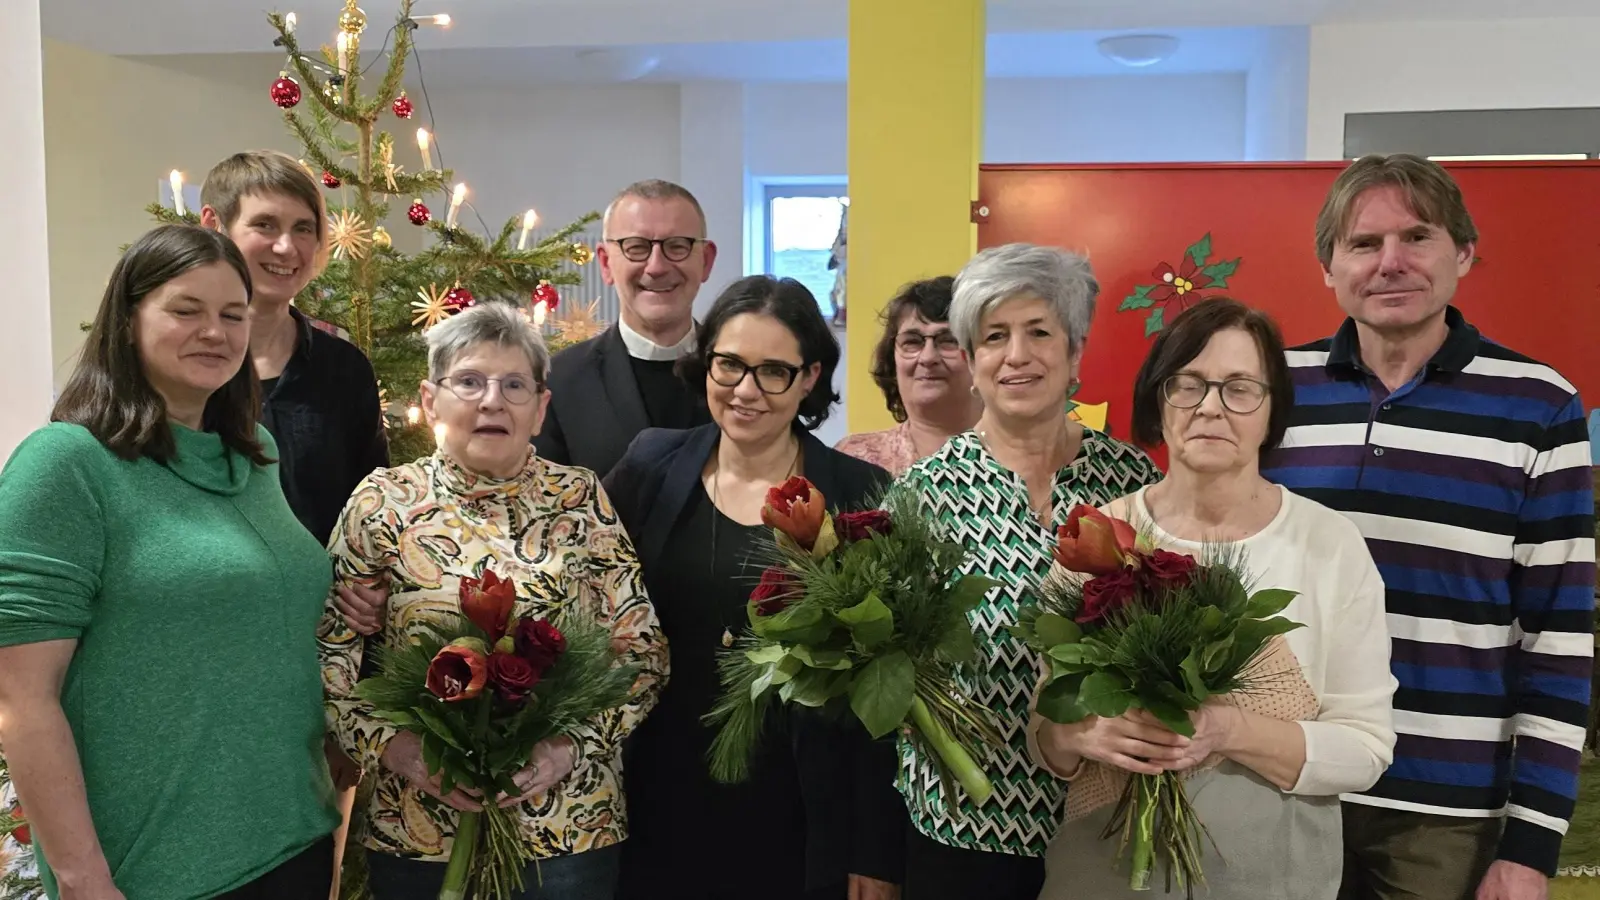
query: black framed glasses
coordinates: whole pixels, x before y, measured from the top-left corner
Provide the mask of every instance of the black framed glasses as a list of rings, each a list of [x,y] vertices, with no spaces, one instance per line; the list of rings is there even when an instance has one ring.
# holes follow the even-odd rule
[[[632,262],[644,262],[650,258],[656,246],[659,245],[665,258],[673,262],[681,262],[687,260],[697,244],[704,240],[692,237],[677,236],[660,239],[652,239],[634,236],[617,239],[605,239],[607,243],[616,244],[624,257]]]
[[[517,406],[526,405],[534,400],[543,389],[542,384],[525,375],[517,373],[501,377],[490,377],[478,372],[469,370],[455,373],[440,379],[437,383],[447,389],[464,402],[478,402],[485,396],[491,384],[498,383],[501,396],[506,403]]]
[[[707,371],[712,380],[723,387],[736,388],[753,373],[756,385],[762,393],[772,395],[786,393],[792,386],[804,367],[771,361],[752,365],[735,356],[714,352],[707,355]]]
[[[896,351],[900,356],[908,359],[920,356],[927,344],[931,342],[938,353],[944,356],[954,356],[960,353],[960,344],[949,329],[930,335],[915,331],[903,331],[896,335],[894,343]]]
[[[1170,377],[1163,383],[1163,395],[1168,405],[1178,409],[1193,409],[1202,405],[1212,389],[1217,389],[1222,404],[1228,411],[1242,415],[1253,413],[1262,407],[1268,394],[1268,385],[1254,379],[1240,377],[1219,381],[1210,381],[1191,374],[1178,374]]]

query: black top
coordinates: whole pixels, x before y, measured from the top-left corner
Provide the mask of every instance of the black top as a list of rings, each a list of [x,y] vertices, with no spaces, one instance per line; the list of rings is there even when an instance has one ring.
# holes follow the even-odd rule
[[[631,838],[625,842],[619,900],[691,897],[701,900],[748,900],[756,884],[765,900],[805,897],[806,816],[786,710],[773,706],[747,781],[732,785],[717,783],[709,775],[705,759],[715,732],[700,721],[721,692],[715,663],[725,627],[739,633],[747,598],[761,568],[748,562],[764,529],[740,525],[720,513],[703,490],[696,492],[651,579],[656,611],[672,651],[670,676],[657,705],[628,741],[624,766]],[[714,862],[706,858],[710,836],[714,836]],[[841,888],[828,896],[845,897]]]
[[[302,524],[325,546],[339,516],[359,481],[375,469],[389,467],[387,440],[380,409],[375,374],[365,355],[354,345],[313,325],[303,314],[291,307],[290,312],[301,330],[294,351],[279,378],[263,381],[264,400],[261,421],[278,445],[280,480],[289,505]]]
[[[797,892],[781,896],[843,897],[848,873],[891,882],[903,881],[908,816],[894,783],[897,761],[893,740],[872,741],[852,716],[830,722],[812,709],[776,704],[763,736],[757,772],[748,783],[731,789],[710,782],[704,750],[708,735],[699,720],[720,687],[712,667],[724,627],[743,624],[742,608],[760,568],[739,569],[762,530],[719,519],[716,552],[710,546],[711,509],[700,476],[721,435],[715,424],[688,430],[644,429],[603,482],[606,491],[637,549],[644,581],[672,652],[672,669],[661,702],[625,745],[624,788],[631,806],[642,804],[624,844],[623,900],[645,896],[638,888],[684,862],[663,858],[654,848],[662,842],[687,859],[695,880],[649,896],[679,898],[714,896],[706,885],[739,887],[725,896],[751,897],[752,885]],[[874,501],[890,478],[884,470],[831,449],[802,431],[803,475],[815,484],[835,511],[859,509]],[[714,872],[773,873],[785,866],[782,880],[769,873],[756,882]],[[732,819],[731,807],[760,802]],[[746,843],[745,832],[759,834],[759,843]],[[781,839],[766,833],[781,828]]]
[[[585,467],[604,477],[622,457],[635,437],[653,424],[671,419],[683,427],[702,425],[711,422],[704,398],[692,392],[679,378],[651,378],[648,395],[617,325],[613,325],[600,335],[559,352],[552,359],[548,380],[552,393],[545,421],[534,442],[538,455],[555,463]],[[670,368],[671,363],[644,363],[659,368]],[[689,410],[686,418],[680,414],[683,409]]]
[[[675,360],[645,360],[630,356],[629,360],[650,422],[651,427],[677,429],[688,428],[704,422],[695,420],[695,400],[677,374]]]

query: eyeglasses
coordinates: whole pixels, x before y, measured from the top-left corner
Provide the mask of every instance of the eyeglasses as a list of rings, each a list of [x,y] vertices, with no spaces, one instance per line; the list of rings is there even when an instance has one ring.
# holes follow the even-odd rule
[[[1217,388],[1223,407],[1236,414],[1247,415],[1260,409],[1267,397],[1268,385],[1251,378],[1233,378],[1223,381],[1209,381],[1187,373],[1170,376],[1163,384],[1163,395],[1168,405],[1178,409],[1194,409],[1204,403],[1212,388]]]
[[[749,374],[754,373],[755,384],[761,392],[771,395],[786,393],[791,387],[804,367],[776,362],[766,362],[752,366],[737,357],[719,353],[709,353],[708,358],[708,374],[714,382],[724,387],[734,388],[739,386]]]
[[[653,253],[655,246],[659,245],[665,258],[673,262],[682,262],[689,257],[697,243],[703,242],[703,239],[688,237],[670,237],[663,239],[652,239],[641,237],[627,237],[619,239],[605,239],[606,242],[616,244],[625,258],[635,262],[646,262]]]
[[[895,339],[895,348],[900,357],[913,358],[921,355],[927,343],[931,341],[938,353],[944,356],[954,356],[960,353],[961,347],[951,331],[945,330],[929,336],[917,331],[905,331],[898,334]]]
[[[483,399],[491,383],[499,383],[500,395],[506,403],[517,406],[525,405],[533,401],[543,389],[543,385],[522,374],[513,374],[498,378],[486,376],[474,371],[462,371],[440,379],[437,383],[447,389],[464,402],[476,402]]]

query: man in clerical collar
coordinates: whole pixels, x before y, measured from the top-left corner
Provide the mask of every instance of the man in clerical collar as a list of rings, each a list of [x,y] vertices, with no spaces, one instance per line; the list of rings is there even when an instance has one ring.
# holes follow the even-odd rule
[[[616,196],[604,216],[603,239],[597,253],[605,282],[616,287],[620,303],[620,320],[601,335],[560,352],[551,363],[549,412],[534,442],[540,456],[553,462],[589,468],[603,477],[620,459],[635,436],[646,428],[691,428],[711,421],[703,400],[690,391],[674,371],[678,360],[694,349],[693,305],[700,287],[709,278],[716,256],[716,245],[707,238],[706,216],[690,191],[669,181],[649,180],[629,185]]]

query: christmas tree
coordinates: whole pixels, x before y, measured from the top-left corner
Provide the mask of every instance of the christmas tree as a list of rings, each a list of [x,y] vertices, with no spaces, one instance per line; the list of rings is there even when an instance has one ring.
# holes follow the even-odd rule
[[[562,308],[556,285],[579,283],[579,276],[562,264],[589,265],[594,251],[572,238],[599,216],[593,212],[530,245],[527,237],[538,220],[533,212],[507,221],[497,234],[479,235],[459,223],[468,190],[452,173],[433,164],[437,143],[428,128],[416,131],[421,171],[408,171],[397,155],[395,136],[381,127],[385,120],[409,121],[416,110],[401,86],[419,25],[449,17],[412,17],[413,0],[399,0],[398,18],[383,42],[389,53],[363,68],[360,48],[368,17],[352,0],[345,0],[334,45],[320,47],[320,59],[302,53],[292,13],[267,16],[289,61],[269,94],[305,151],[303,161],[330,191],[328,206],[329,266],[295,302],[302,313],[333,327],[367,353],[379,380],[394,464],[429,454],[435,445],[417,406],[417,385],[427,375],[423,330],[477,302],[513,302],[543,329],[552,351],[595,335],[605,326],[595,320],[595,304]],[[384,225],[394,200],[406,203],[409,223],[432,232],[431,246],[411,256],[396,250]],[[153,203],[149,210],[158,220],[198,222],[197,211],[185,211],[177,199],[172,209]],[[371,93],[361,91],[368,67],[384,69]],[[447,194],[447,215],[437,218],[426,200]],[[308,115],[297,109],[307,99]]]

